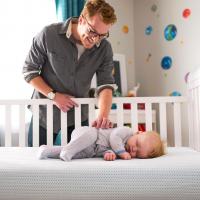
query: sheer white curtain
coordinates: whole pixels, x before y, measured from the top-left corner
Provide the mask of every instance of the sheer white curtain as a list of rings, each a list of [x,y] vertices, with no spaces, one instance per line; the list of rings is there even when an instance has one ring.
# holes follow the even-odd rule
[[[33,37],[46,25],[56,22],[56,17],[55,0],[6,0],[0,2],[0,99],[23,99],[30,98],[32,93],[33,89],[30,85],[25,82],[22,75],[22,69],[24,61],[29,50],[32,42]]]

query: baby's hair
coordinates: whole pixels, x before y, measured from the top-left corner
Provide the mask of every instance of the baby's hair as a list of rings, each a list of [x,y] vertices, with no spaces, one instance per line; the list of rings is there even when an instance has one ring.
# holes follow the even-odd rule
[[[159,157],[166,154],[166,142],[165,142],[162,140],[161,140],[160,136],[157,132],[153,131],[148,131],[147,134],[150,134],[154,136],[157,140],[157,141],[154,145],[153,151],[150,152],[148,156],[148,158],[152,158]]]

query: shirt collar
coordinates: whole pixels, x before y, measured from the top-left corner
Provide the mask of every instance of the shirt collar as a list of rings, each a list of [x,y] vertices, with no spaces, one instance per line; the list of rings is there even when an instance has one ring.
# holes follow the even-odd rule
[[[62,22],[62,25],[59,31],[59,34],[66,34],[67,38],[68,38],[71,36],[72,32],[72,22],[78,21],[78,17],[72,17],[68,18],[63,24]],[[69,34],[69,37],[68,36]]]
[[[72,19],[69,23],[66,33],[66,37],[69,38],[70,38],[70,37],[72,34]]]
[[[59,31],[60,34],[66,34],[66,37],[69,39],[71,37],[72,33],[72,23],[74,22],[78,22],[78,17],[71,17],[67,19],[62,25]],[[95,46],[98,48],[100,45],[100,43],[97,43]]]

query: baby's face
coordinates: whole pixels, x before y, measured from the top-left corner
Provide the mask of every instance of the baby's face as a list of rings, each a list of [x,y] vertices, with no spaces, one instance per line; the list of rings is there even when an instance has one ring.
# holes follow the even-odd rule
[[[153,150],[155,142],[155,137],[154,137],[150,135],[145,132],[143,133],[139,133],[135,134],[131,137],[129,138],[127,142],[126,149],[130,154],[132,158],[148,158],[150,154]]]

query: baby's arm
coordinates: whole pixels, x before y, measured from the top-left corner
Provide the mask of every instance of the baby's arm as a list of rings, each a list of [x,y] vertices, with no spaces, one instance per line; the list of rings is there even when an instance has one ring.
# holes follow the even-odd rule
[[[121,159],[126,159],[124,160],[131,159],[131,158],[130,154],[126,151],[125,146],[125,144],[127,140],[133,133],[132,129],[128,127],[118,127],[113,130],[110,136],[110,143],[113,150]]]

